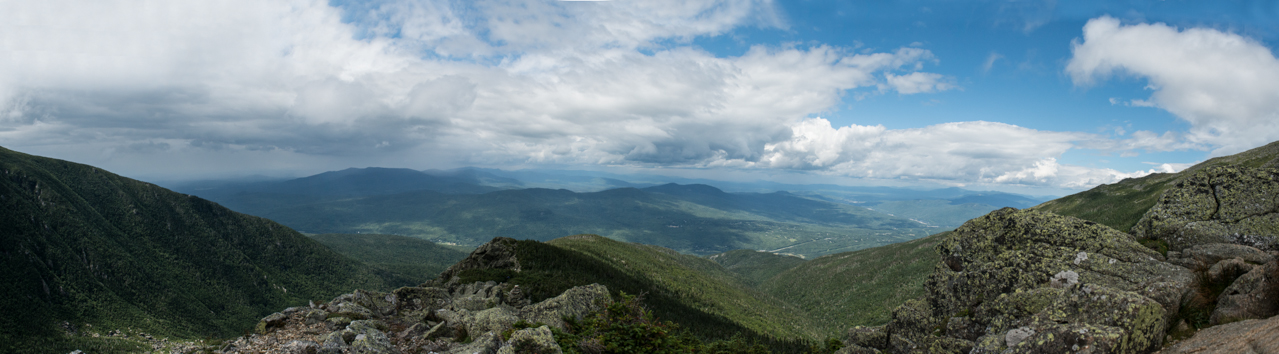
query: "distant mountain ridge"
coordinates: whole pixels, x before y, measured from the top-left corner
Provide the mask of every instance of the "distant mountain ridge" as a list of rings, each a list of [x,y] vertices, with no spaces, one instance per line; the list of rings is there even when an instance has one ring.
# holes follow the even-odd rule
[[[739,248],[764,249],[786,249],[789,253],[815,255],[869,247],[921,237],[928,233],[926,225],[853,206],[809,199],[786,193],[726,193],[712,186],[667,184],[643,189],[620,188],[588,193],[537,188],[511,189],[479,194],[447,194],[428,190],[358,197],[332,197],[314,196],[292,199],[266,193],[245,193],[228,200],[226,204],[244,212],[269,218],[308,233],[377,233],[413,236],[438,242],[475,246],[497,236],[545,240],[576,234],[598,234],[620,240],[658,245],[696,254],[711,254]]]

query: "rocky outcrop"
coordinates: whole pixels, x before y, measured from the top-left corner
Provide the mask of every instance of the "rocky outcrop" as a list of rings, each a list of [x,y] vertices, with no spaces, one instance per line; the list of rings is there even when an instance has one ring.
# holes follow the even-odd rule
[[[1195,282],[1192,271],[1163,261],[1163,256],[1137,243],[1132,236],[1095,223],[1049,213],[1005,208],[967,222],[936,247],[943,259],[925,285],[929,295],[918,301],[909,301],[894,311],[891,322],[880,328],[856,328],[849,333],[849,345],[895,353],[933,352],[938,353],[1030,353],[1049,352],[1146,353],[1160,348],[1168,328]]]
[[[578,317],[600,310],[612,301],[608,289],[602,285],[594,284],[569,289],[559,296],[531,304],[514,285],[490,281],[462,284],[450,276],[451,281],[435,281],[416,287],[404,287],[388,293],[360,290],[339,296],[326,303],[290,308],[266,317],[258,324],[256,333],[227,342],[217,353],[252,353],[271,352],[302,353],[529,353],[560,353],[561,349],[551,335],[551,327],[563,328],[565,316]],[[510,239],[495,239],[452,268],[454,274],[466,269],[491,266],[518,269]]]
[[[1197,172],[1179,182],[1162,196],[1157,204],[1149,210],[1133,228],[1136,237],[1167,241],[1170,251],[1180,251],[1199,245],[1222,243],[1244,245],[1263,250],[1279,250],[1276,240],[1279,235],[1279,198],[1279,170],[1268,168],[1216,167]]]
[[[1279,315],[1265,320],[1256,319],[1236,322],[1204,329],[1188,340],[1179,342],[1160,352],[1162,354],[1266,354],[1279,353]]]
[[[1246,273],[1234,280],[1230,284],[1220,295],[1216,308],[1211,314],[1210,323],[1215,325],[1249,319],[1263,319],[1279,315],[1279,260],[1273,260],[1261,266],[1253,266],[1237,258],[1227,261],[1223,261],[1213,266],[1213,270],[1222,264],[1234,264],[1241,268],[1248,269]]]
[[[510,238],[498,237],[480,246],[463,260],[451,266],[442,273],[439,278],[447,282],[464,271],[474,269],[509,269],[520,272],[520,265],[516,256],[515,247],[517,241]]]
[[[606,287],[596,284],[572,288],[559,296],[526,306],[518,307],[511,305],[523,299],[508,299],[502,297],[509,285],[491,281],[446,287],[405,287],[390,293],[382,293],[362,290],[339,296],[329,302],[308,307],[297,307],[267,316],[258,325],[258,333],[239,338],[226,344],[218,353],[254,353],[276,351],[307,353],[486,353],[513,352],[560,353],[560,348],[551,335],[550,326],[563,326],[563,316],[582,316],[602,308],[612,301]],[[544,324],[550,318],[554,324]]]

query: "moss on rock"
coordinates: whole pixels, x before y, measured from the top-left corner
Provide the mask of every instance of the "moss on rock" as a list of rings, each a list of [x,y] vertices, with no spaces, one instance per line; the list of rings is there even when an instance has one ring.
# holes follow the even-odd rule
[[[1167,241],[1171,251],[1180,251],[1198,245],[1217,243],[1230,243],[1246,245],[1262,249],[1276,249],[1276,238],[1279,232],[1279,201],[1275,197],[1279,192],[1279,170],[1271,168],[1217,167],[1199,171],[1173,185],[1133,228],[1134,234],[1140,237]]]

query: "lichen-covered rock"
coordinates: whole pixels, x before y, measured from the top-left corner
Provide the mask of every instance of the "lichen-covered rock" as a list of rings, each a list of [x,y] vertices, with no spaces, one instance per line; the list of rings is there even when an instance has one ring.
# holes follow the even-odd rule
[[[255,328],[255,333],[263,334],[267,333],[271,329],[283,326],[288,319],[288,316],[282,313],[278,312],[267,316],[258,322]]]
[[[502,346],[497,353],[502,354],[520,354],[527,353],[550,354],[557,354],[562,353],[562,349],[556,341],[549,327],[545,326],[534,328],[528,328],[513,332],[506,345]]]
[[[1149,210],[1133,228],[1134,234],[1140,237],[1167,241],[1171,251],[1180,251],[1198,245],[1218,243],[1230,243],[1250,246],[1265,250],[1276,250],[1276,238],[1279,234],[1279,201],[1275,197],[1279,192],[1279,170],[1264,168],[1226,167],[1216,167],[1199,171],[1179,182],[1162,196],[1157,204]]]
[[[477,312],[461,320],[467,331],[473,336],[488,332],[502,333],[502,332],[513,328],[513,324],[518,321],[517,312],[513,309],[507,306],[500,306]]]
[[[892,311],[892,320],[886,325],[885,329],[890,336],[895,335],[899,335],[912,341],[925,336],[930,336],[937,332],[940,332],[939,319],[933,316],[933,311],[926,301],[915,299],[907,301]]]
[[[848,345],[834,352],[833,354],[879,354],[882,352],[879,350],[874,348],[870,348],[857,345]]]
[[[1210,323],[1215,325],[1249,319],[1261,319],[1279,315],[1279,260],[1272,260],[1263,266],[1256,266],[1249,272],[1241,276],[1228,286],[1219,297],[1217,305],[1210,317]]]
[[[510,238],[498,237],[478,247],[467,257],[461,261],[451,266],[442,272],[439,279],[447,282],[464,271],[474,269],[509,269],[519,272],[520,266],[515,251],[516,240]]]
[[[441,288],[431,287],[402,287],[393,291],[393,293],[398,300],[397,305],[397,311],[401,313],[416,312],[428,313],[447,306],[451,297],[447,290]]]
[[[861,326],[856,326],[849,329],[847,335],[845,342],[848,345],[853,345],[871,348],[882,349],[886,349],[888,345],[888,335],[884,326],[875,326],[871,327]]]
[[[451,307],[458,309],[466,309],[472,311],[478,311],[490,308],[503,303],[501,296],[504,288],[494,281],[486,281],[456,286],[451,296]]]
[[[1104,345],[1112,349],[1113,353],[1141,353],[1156,349],[1161,345],[1165,335],[1165,310],[1158,302],[1130,291],[1111,289],[1094,285],[1080,284],[1066,290],[1048,307],[1036,313],[1031,328],[1064,323],[1081,323],[1099,327],[1118,329],[1120,335],[1104,343],[1097,342],[1093,345]],[[1027,339],[1041,338],[1052,334],[1048,331],[1042,331]],[[1052,342],[1044,337],[1045,343]]]
[[[1052,276],[1074,272],[1079,283],[1133,292],[1158,301],[1166,310],[1165,323],[1175,315],[1194,281],[1193,274],[1187,269],[1160,261],[1161,255],[1137,243],[1132,236],[1093,222],[1043,212],[1005,208],[967,222],[939,244],[936,249],[947,261],[930,276],[926,285],[936,316],[952,316],[957,313],[977,310],[985,302],[998,299],[1001,295],[1051,286]],[[987,319],[977,316],[974,321],[984,324]],[[993,331],[1009,329],[1001,325]]]
[[[445,354],[495,354],[501,348],[502,341],[498,333],[489,332],[474,338],[472,342],[466,344],[449,350]]]
[[[1258,319],[1241,321],[1207,328],[1200,331],[1189,339],[1179,342],[1160,352],[1162,354],[1269,354],[1279,351],[1279,315],[1264,320]]]
[[[1195,282],[1192,271],[1163,261],[1163,256],[1136,242],[1132,236],[1096,223],[1049,213],[1005,208],[972,220],[956,230],[936,247],[943,259],[926,283],[928,316],[916,316],[924,306],[902,306],[887,327],[889,352],[1051,353],[1091,350],[1098,353],[1145,353],[1160,347],[1167,328]]]
[[[530,323],[543,323],[561,329],[565,329],[565,324],[562,318],[568,316],[579,318],[588,313],[604,308],[611,300],[607,287],[599,284],[583,285],[566,290],[563,294],[523,308],[519,312],[519,317]]]
[[[979,328],[984,328],[987,333],[1001,332],[1022,326],[1031,316],[1044,310],[1060,297],[1064,290],[1051,287],[1042,287],[1028,290],[1016,289],[1012,292],[1001,294],[992,300],[983,302],[974,312],[974,319]]]
[[[1258,265],[1268,262],[1275,257],[1254,247],[1242,245],[1221,243],[1194,245],[1180,252],[1170,251],[1168,257],[1168,262],[1197,271],[1206,271],[1212,266],[1224,260],[1238,258],[1248,263]]]
[[[353,353],[364,354],[388,354],[394,352],[394,347],[389,338],[384,332],[388,325],[375,320],[358,320],[352,322],[343,333],[343,337],[345,338],[353,334],[349,343]]]
[[[281,348],[283,353],[288,354],[315,354],[319,352],[320,346],[319,344],[313,341],[293,340]]]

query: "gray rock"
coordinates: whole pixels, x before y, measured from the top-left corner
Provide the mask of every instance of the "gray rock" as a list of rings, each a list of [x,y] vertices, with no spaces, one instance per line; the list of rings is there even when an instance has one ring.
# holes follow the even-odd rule
[[[1249,319],[1262,319],[1271,317],[1279,314],[1279,260],[1273,260],[1263,266],[1255,266],[1252,270],[1237,279],[1223,291],[1218,300],[1216,308],[1210,316],[1210,323],[1215,325]]]
[[[462,319],[461,323],[466,329],[469,334],[473,336],[488,332],[500,333],[513,328],[513,324],[519,320],[516,311],[508,306],[500,306],[480,311],[475,313]]]
[[[1065,270],[1054,275],[1050,280],[1050,285],[1055,288],[1066,288],[1078,284],[1079,274],[1070,270]]]
[[[1182,252],[1169,252],[1169,262],[1197,271],[1204,271],[1223,260],[1239,258],[1248,263],[1258,265],[1267,263],[1275,257],[1254,247],[1242,245],[1219,243],[1193,245]]]
[[[1137,243],[1132,236],[1093,222],[1043,212],[1005,208],[971,220],[956,230],[936,247],[938,252],[957,266],[938,267],[925,284],[935,316],[945,318],[963,312],[975,313],[974,322],[994,326],[983,335],[1010,330],[1053,299],[1053,295],[1036,289],[1053,289],[1053,278],[1057,275],[1059,286],[1069,282],[1070,272],[1077,274],[1077,283],[1131,292],[1157,301],[1164,309],[1163,325],[1167,325],[1179,312],[1182,301],[1194,283],[1194,274],[1188,269],[1160,261],[1161,255]],[[1011,297],[998,301],[1005,294]]]
[[[349,343],[353,352],[361,354],[385,354],[392,353],[396,350],[389,338],[383,331],[387,326],[379,321],[371,320],[358,320],[352,322],[345,331],[355,335]],[[350,335],[344,333],[344,337]]]
[[[494,307],[503,303],[500,294],[502,289],[496,282],[490,281],[485,282],[479,282],[458,286],[452,294],[449,307],[456,309],[464,309],[472,311],[478,311]]]
[[[1017,345],[1029,337],[1037,333],[1032,329],[1028,327],[1022,327],[1010,330],[1005,336],[1006,347],[1012,347]]]
[[[501,339],[497,333],[489,332],[475,338],[472,342],[466,344],[449,350],[445,354],[496,354],[502,344]]]
[[[932,316],[933,311],[927,302],[912,298],[892,311],[892,319],[885,328],[890,337],[890,346],[893,335],[899,335],[908,340],[913,347],[920,338],[931,336],[935,329],[940,323],[938,319]]]
[[[568,316],[579,318],[586,314],[603,308],[612,301],[607,288],[599,283],[575,287],[566,291],[561,295],[520,309],[518,317],[530,323],[543,323],[564,330],[565,324],[562,318]]]
[[[508,269],[520,272],[520,265],[515,253],[516,240],[510,238],[498,237],[478,247],[466,258],[442,272],[439,279],[447,282],[464,271],[474,269]]]
[[[1206,274],[1209,281],[1215,283],[1229,284],[1239,277],[1251,271],[1258,266],[1250,264],[1239,258],[1233,258],[1218,262],[1210,267]]]
[[[288,316],[282,313],[277,312],[263,318],[255,327],[255,331],[260,334],[265,334],[272,329],[284,326],[288,319]]]
[[[883,326],[866,327],[862,326],[857,326],[848,330],[847,337],[845,342],[850,345],[854,345],[871,348],[886,349],[888,345],[888,339],[887,332]]]
[[[524,353],[557,354],[562,353],[562,349],[555,340],[549,327],[545,326],[534,328],[528,328],[513,332],[506,345],[502,346],[498,352],[500,354],[520,354]]]
[[[873,348],[869,348],[861,346],[855,345],[848,345],[834,352],[834,354],[879,354],[882,352],[880,350]]]
[[[1171,251],[1181,251],[1194,246],[1217,243],[1230,243],[1250,246],[1264,250],[1277,250],[1276,239],[1279,235],[1279,201],[1274,197],[1279,194],[1279,170],[1264,168],[1216,167],[1199,171],[1179,182],[1162,196],[1157,204],[1149,210],[1133,228],[1134,234],[1140,237],[1167,241]]]
[[[293,340],[281,348],[284,353],[289,354],[316,354],[319,352],[320,346],[317,342],[309,341]]]
[[[451,297],[446,289],[431,287],[403,287],[392,291],[398,301],[396,310],[399,315],[409,322],[420,322],[426,319],[434,311],[445,307],[449,304]]]
[[[1206,328],[1197,332],[1192,338],[1176,343],[1160,352],[1164,354],[1268,354],[1279,352],[1279,315],[1263,320],[1257,319],[1247,320]]]
[[[302,317],[305,324],[311,325],[323,322],[327,319],[328,312],[323,310],[317,309],[306,309]]]

